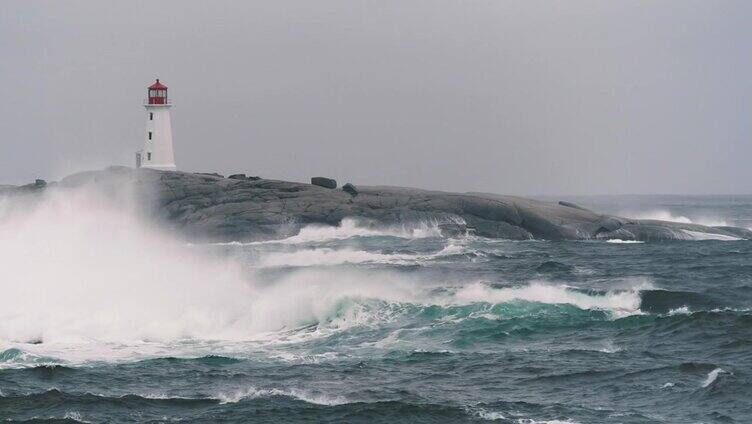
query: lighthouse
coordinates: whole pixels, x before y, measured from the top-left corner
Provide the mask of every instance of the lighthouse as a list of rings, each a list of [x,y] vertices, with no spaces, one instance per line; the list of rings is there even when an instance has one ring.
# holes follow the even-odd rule
[[[143,103],[146,110],[146,128],[144,148],[136,153],[136,167],[140,167],[163,170],[176,170],[174,158],[170,114],[170,109],[172,105],[167,93],[168,87],[156,79],[156,82],[147,88],[147,100]]]

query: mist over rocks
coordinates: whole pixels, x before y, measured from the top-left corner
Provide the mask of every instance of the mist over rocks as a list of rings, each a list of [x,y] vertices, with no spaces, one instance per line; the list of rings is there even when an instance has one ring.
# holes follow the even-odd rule
[[[613,239],[646,241],[708,239],[752,239],[752,231],[735,227],[715,227],[666,221],[630,219],[601,214],[568,202],[547,202],[520,197],[483,193],[454,193],[388,186],[358,186],[354,194],[348,190],[327,188],[311,184],[256,178],[225,178],[219,174],[171,172],[123,167],[111,167],[104,170],[83,172],[74,174],[46,187],[4,186],[0,194],[23,194],[40,193],[53,186],[64,189],[89,186],[105,191],[118,201],[122,201],[122,192],[127,192],[140,202],[139,207],[147,214],[162,220],[185,235],[205,241],[257,241],[283,238],[296,235],[303,226],[314,224],[336,226],[345,218],[355,218],[375,226],[410,226],[431,223],[448,235],[470,233],[487,238],[564,240]]]

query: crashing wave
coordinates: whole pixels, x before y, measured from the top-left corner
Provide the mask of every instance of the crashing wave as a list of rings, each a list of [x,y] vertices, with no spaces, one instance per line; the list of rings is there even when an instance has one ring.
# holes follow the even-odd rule
[[[664,210],[652,210],[652,211],[633,213],[622,213],[622,215],[635,219],[656,220],[680,223],[685,224],[697,224],[711,227],[724,226],[728,226],[730,225],[727,220],[708,217],[692,219],[682,215],[675,215],[668,211]]]
[[[706,240],[729,241],[737,241],[742,240],[741,238],[728,235],[706,232],[694,231],[683,229],[682,231],[688,235],[691,240],[703,241]]]
[[[407,224],[387,226],[374,224],[356,218],[344,218],[338,226],[331,226],[311,225],[303,227],[297,235],[277,241],[281,243],[288,243],[293,244],[324,241],[329,240],[340,240],[355,237],[387,236],[410,239],[415,239],[435,237],[441,237],[441,231],[436,221],[428,222],[424,221]]]
[[[340,405],[350,403],[348,399],[340,395],[331,395],[294,388],[289,389],[248,387],[248,388],[239,389],[234,391],[224,391],[210,396],[218,400],[223,404],[230,403],[236,403],[246,399],[251,399],[278,396],[288,397],[312,404],[330,406]]]
[[[256,252],[253,265],[257,267],[293,267],[326,266],[349,264],[386,264],[405,265],[418,264],[422,262],[466,254],[473,257],[484,256],[481,252],[468,248],[461,240],[449,239],[441,249],[432,253],[386,253],[358,249],[350,247],[338,248],[323,247],[309,248],[302,248],[286,251]]]
[[[701,386],[704,388],[709,386],[714,383],[717,379],[720,373],[726,372],[722,369],[720,368],[716,368],[711,371],[708,374],[706,378],[702,383]]]
[[[642,283],[630,289],[610,291],[602,295],[594,294],[587,294],[564,286],[541,282],[534,282],[524,286],[505,288],[493,288],[481,283],[470,284],[459,289],[454,295],[452,300],[459,303],[468,302],[479,302],[500,303],[516,301],[524,301],[548,304],[569,304],[584,310],[603,310],[611,313],[615,317],[623,317],[642,313],[639,308],[641,302],[640,291],[651,288],[650,284]]]

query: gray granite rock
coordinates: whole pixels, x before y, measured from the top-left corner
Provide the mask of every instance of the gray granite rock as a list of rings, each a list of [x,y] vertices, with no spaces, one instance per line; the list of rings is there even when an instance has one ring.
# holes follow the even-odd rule
[[[358,195],[359,193],[358,189],[352,184],[350,183],[346,183],[342,188],[343,191],[349,194],[354,197]]]
[[[569,207],[582,210],[589,210],[585,208],[576,204],[566,201],[559,201],[558,204],[560,205]]]
[[[568,240],[573,239],[678,240],[702,237],[731,237],[752,239],[752,231],[734,227],[716,227],[651,220],[634,220],[601,214],[573,205],[483,193],[453,193],[387,186],[362,186],[357,188],[348,183],[340,191],[309,184],[263,179],[226,179],[217,174],[199,174],[113,167],[105,170],[79,173],[64,178],[57,186],[61,189],[91,185],[114,195],[127,189],[143,201],[143,210],[185,234],[202,240],[221,241],[243,241],[277,239],[297,234],[302,226],[311,224],[338,225],[344,218],[353,217],[374,225],[395,225],[406,226],[430,223],[449,235],[471,233],[484,237],[520,240],[529,239]],[[24,187],[4,188],[0,193],[9,194],[28,192]]]
[[[311,180],[311,184],[314,185],[330,189],[336,189],[337,185],[337,184],[336,180],[330,178],[324,177],[312,177]]]

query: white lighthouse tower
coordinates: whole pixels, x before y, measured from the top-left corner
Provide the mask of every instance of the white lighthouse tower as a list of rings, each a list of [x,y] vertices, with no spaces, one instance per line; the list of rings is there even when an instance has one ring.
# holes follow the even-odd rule
[[[148,97],[144,105],[146,112],[146,130],[144,148],[136,153],[136,167],[140,167],[164,170],[176,170],[176,165],[174,160],[170,114],[172,104],[167,95],[167,87],[157,79],[155,83],[148,87],[147,92]]]

